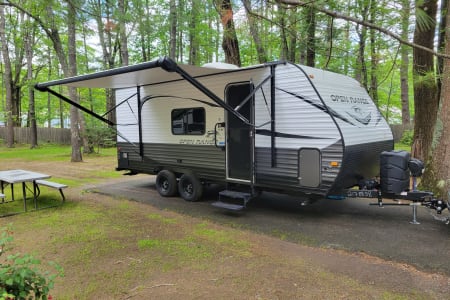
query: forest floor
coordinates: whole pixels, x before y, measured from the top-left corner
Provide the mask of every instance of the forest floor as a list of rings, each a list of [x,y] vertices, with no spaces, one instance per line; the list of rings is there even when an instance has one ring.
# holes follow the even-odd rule
[[[64,160],[49,162],[25,162],[19,158],[2,161],[1,169],[25,169],[52,174],[54,180],[69,183],[69,187],[66,191],[67,202],[62,206],[8,217],[0,218],[0,228],[10,223],[14,232],[11,252],[31,253],[42,260],[42,267],[52,271],[45,262],[54,261],[63,267],[65,276],[58,277],[51,292],[53,299],[330,299],[448,299],[450,295],[450,278],[446,275],[420,271],[410,265],[388,261],[365,254],[315,247],[294,243],[234,226],[225,226],[200,218],[185,215],[168,210],[162,210],[146,204],[101,194],[87,192],[97,184],[122,179],[102,177],[102,173],[114,169],[115,160],[110,157],[89,157],[82,163],[71,163]],[[41,197],[59,196],[55,191],[43,189]]]

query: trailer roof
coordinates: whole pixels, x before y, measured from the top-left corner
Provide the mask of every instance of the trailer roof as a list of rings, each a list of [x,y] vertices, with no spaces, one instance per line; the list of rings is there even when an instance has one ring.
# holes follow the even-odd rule
[[[117,89],[156,84],[158,83],[184,79],[177,71],[176,68],[180,68],[194,78],[216,74],[234,72],[244,70],[241,68],[224,68],[224,65],[219,64],[213,67],[208,66],[204,67],[177,64],[167,57],[163,57],[153,61],[141,63],[136,65],[122,67],[68,78],[41,83],[36,84],[37,90],[45,90],[50,87],[62,85],[64,86],[88,88],[112,88]],[[264,68],[264,64],[245,68],[246,69]]]

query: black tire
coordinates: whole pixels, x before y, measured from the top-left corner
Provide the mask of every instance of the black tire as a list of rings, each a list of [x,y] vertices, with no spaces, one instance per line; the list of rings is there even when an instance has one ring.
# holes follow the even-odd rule
[[[203,186],[196,176],[192,174],[186,173],[180,177],[178,184],[178,190],[180,195],[184,200],[192,202],[197,201],[202,197],[203,190]]]
[[[176,195],[178,191],[177,188],[177,179],[174,173],[168,170],[161,170],[158,174],[156,178],[156,188],[159,194],[164,197],[171,197]]]

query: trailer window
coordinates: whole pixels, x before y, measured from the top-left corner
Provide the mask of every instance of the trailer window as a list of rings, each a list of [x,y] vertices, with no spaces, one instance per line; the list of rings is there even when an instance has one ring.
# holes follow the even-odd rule
[[[203,135],[205,132],[205,112],[204,108],[186,108],[184,109],[176,109],[172,110],[171,114],[172,128],[172,133],[176,135]]]

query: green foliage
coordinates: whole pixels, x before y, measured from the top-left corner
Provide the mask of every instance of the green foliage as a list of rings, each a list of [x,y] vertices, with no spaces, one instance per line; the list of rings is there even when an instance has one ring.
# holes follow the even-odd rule
[[[111,147],[115,145],[115,133],[113,129],[107,126],[104,125],[90,126],[86,128],[84,135],[88,140],[90,150],[97,148],[97,153],[99,153],[100,147]]]
[[[436,76],[433,70],[428,72],[425,72],[421,74],[416,74],[416,76],[414,78],[414,85],[418,87],[419,86],[430,88],[436,87]]]
[[[62,276],[62,269],[56,264],[52,264],[59,274],[52,274],[38,270],[37,266],[40,265],[40,261],[29,254],[13,254],[7,256],[5,261],[0,261],[0,299],[51,299],[50,290],[54,285],[54,280],[58,275]],[[12,232],[10,228],[3,228],[0,237],[0,256],[6,252],[6,245],[13,241]]]
[[[414,134],[413,130],[405,130],[402,136],[402,137],[399,142],[400,142],[400,144],[411,146],[413,142]]]
[[[417,8],[415,14],[416,12],[417,25],[421,31],[425,31],[428,30],[434,26],[435,21],[423,8],[419,7],[420,8]],[[423,5],[423,1],[418,1],[418,6],[419,6]]]
[[[171,17],[169,1],[153,0],[144,1],[132,0],[126,1],[125,14],[119,10],[116,1],[89,1],[78,7],[77,33],[81,38],[77,44],[77,70],[80,75],[119,66],[121,62],[118,49],[119,39],[118,27],[125,23],[128,50],[130,65],[150,60],[169,54],[170,42],[171,18],[176,18],[176,61],[201,65],[213,61],[223,61],[222,36],[223,31],[216,1],[176,1],[176,13]],[[359,36],[363,27],[350,22],[334,20],[325,14],[316,13],[315,20],[314,46],[316,66],[355,77],[362,67],[368,70],[368,79],[378,78],[378,103],[389,121],[398,122],[401,111],[398,68],[399,58],[396,50],[398,43],[382,34],[374,34],[373,42],[366,39],[363,67],[357,59],[361,46]],[[42,25],[32,18],[22,18],[20,10],[12,8],[7,11],[6,31],[12,55],[13,69],[14,77],[21,80],[16,83],[21,96],[16,103],[23,113],[19,118],[25,123],[29,102],[27,88],[38,82],[64,78],[58,57],[54,53],[52,40],[42,28],[48,29],[51,23],[60,29],[61,47],[67,52],[66,18],[67,6],[65,2],[40,0],[17,2],[34,16],[42,16],[45,21]],[[289,53],[287,60],[304,64],[308,38],[309,21],[306,7],[292,5],[284,6],[277,2],[267,1],[249,1],[261,45],[269,61],[281,59],[284,37]],[[381,27],[392,29],[396,34],[402,21],[402,4],[394,5],[388,1],[369,2],[365,1],[322,1],[315,1],[314,5],[361,19],[367,18],[371,12],[375,12],[372,22]],[[241,1],[232,1],[234,22],[243,66],[259,63],[255,42],[249,29],[249,20]],[[69,118],[69,105],[45,93],[35,93],[35,117],[39,126]],[[101,114],[107,111],[104,89],[78,89],[81,105],[88,107]],[[26,82],[26,64],[23,60],[23,44],[25,32],[34,31],[36,43],[33,48],[33,82]],[[421,7],[417,4],[416,17],[421,28],[432,26],[432,20]],[[418,84],[433,85],[434,79],[431,74],[416,79]],[[0,98],[0,121],[4,119],[1,115],[5,110],[5,100]],[[67,88],[58,88],[57,92],[67,96]],[[52,7],[53,17],[48,17],[46,7]],[[97,139],[93,137],[94,145],[98,146]],[[372,68],[371,61],[378,62]],[[4,87],[0,87],[0,92],[4,92]],[[102,28],[108,24],[111,28]],[[97,134],[88,133],[91,137]]]

